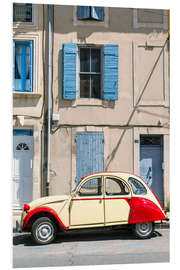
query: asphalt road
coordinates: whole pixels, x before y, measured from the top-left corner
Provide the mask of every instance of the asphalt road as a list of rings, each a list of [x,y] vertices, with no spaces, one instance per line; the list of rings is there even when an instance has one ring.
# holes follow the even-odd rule
[[[121,264],[134,263],[146,263],[169,262],[169,229],[157,229],[151,239],[143,240],[136,239],[130,232],[124,231],[115,231],[83,233],[76,233],[65,235],[59,235],[54,243],[46,246],[38,246],[33,243],[29,234],[23,234],[15,233],[13,239],[13,267],[19,268],[34,267],[68,266],[89,265]]]

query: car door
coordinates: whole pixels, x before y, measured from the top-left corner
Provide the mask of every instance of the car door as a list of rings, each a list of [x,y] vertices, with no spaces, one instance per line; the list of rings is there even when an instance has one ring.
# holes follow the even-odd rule
[[[102,178],[100,177],[93,177],[79,185],[79,187],[76,193],[75,197],[72,198],[70,205],[70,227],[73,226],[88,227],[89,225],[98,226],[104,225],[104,213],[102,185]]]
[[[105,192],[104,196],[105,208],[105,225],[110,225],[124,223],[128,223],[129,214],[130,212],[131,194],[129,185],[124,181],[121,179],[114,177],[109,176],[105,177]]]

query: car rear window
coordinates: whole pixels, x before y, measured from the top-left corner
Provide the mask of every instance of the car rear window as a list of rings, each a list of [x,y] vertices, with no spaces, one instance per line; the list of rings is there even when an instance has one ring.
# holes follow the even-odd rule
[[[143,195],[147,194],[147,191],[145,187],[141,182],[134,178],[130,177],[128,180],[128,181],[130,184],[132,188],[134,194],[137,195]]]

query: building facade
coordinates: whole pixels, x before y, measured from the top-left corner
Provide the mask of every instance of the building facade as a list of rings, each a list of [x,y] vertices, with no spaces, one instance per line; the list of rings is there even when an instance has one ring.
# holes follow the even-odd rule
[[[13,164],[12,168],[13,182],[13,208],[15,212],[23,208],[23,204],[41,196],[41,136],[43,123],[44,107],[44,76],[43,65],[44,53],[43,49],[44,35],[43,5],[21,4],[13,4]]]
[[[98,171],[128,171],[142,176],[159,198],[162,204],[166,206],[169,200],[169,71],[168,54],[169,48],[168,25],[168,11],[162,10],[105,7],[69,6],[55,5],[51,7],[51,25],[52,51],[51,76],[52,82],[50,86],[51,94],[50,106],[51,117],[50,148],[49,181],[47,181],[47,115],[48,94],[47,96],[48,58],[48,7],[44,5],[32,5],[36,8],[37,24],[31,28],[22,25],[23,29],[21,36],[21,25],[14,23],[14,37],[16,49],[16,78],[18,66],[18,47],[25,41],[33,41],[33,60],[32,81],[26,82],[32,90],[28,92],[15,89],[13,93],[14,107],[14,126],[15,148],[20,143],[21,148],[25,147],[32,138],[33,143],[32,158],[33,162],[32,171],[32,184],[27,187],[28,193],[31,189],[32,199],[44,195],[68,194],[80,180],[83,175]],[[31,42],[26,45],[28,49],[31,53],[32,47]],[[20,129],[34,130],[26,136],[28,131],[19,131]],[[21,159],[25,162],[25,148]],[[42,130],[45,135],[41,136]],[[23,172],[22,167],[18,170]],[[20,126],[16,127],[18,122]]]
[[[52,113],[57,121],[52,122],[50,167],[51,173],[49,188],[49,194],[69,193],[82,176],[97,171],[129,171],[142,176],[149,184],[158,196],[164,206],[169,200],[169,85],[168,62],[168,12],[164,10],[148,10],[121,8],[60,6],[54,6],[53,41],[53,90]]]

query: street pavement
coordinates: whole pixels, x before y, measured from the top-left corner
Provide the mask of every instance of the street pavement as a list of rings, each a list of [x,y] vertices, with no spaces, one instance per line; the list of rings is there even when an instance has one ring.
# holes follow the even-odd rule
[[[89,265],[121,264],[140,263],[146,263],[169,262],[169,229],[156,229],[152,238],[145,240],[136,239],[130,231],[118,230],[101,232],[79,233],[69,233],[61,235],[58,235],[56,241],[53,243],[45,246],[35,245],[31,239],[30,234],[21,233],[13,233],[13,267],[17,268],[36,267],[68,266]]]

